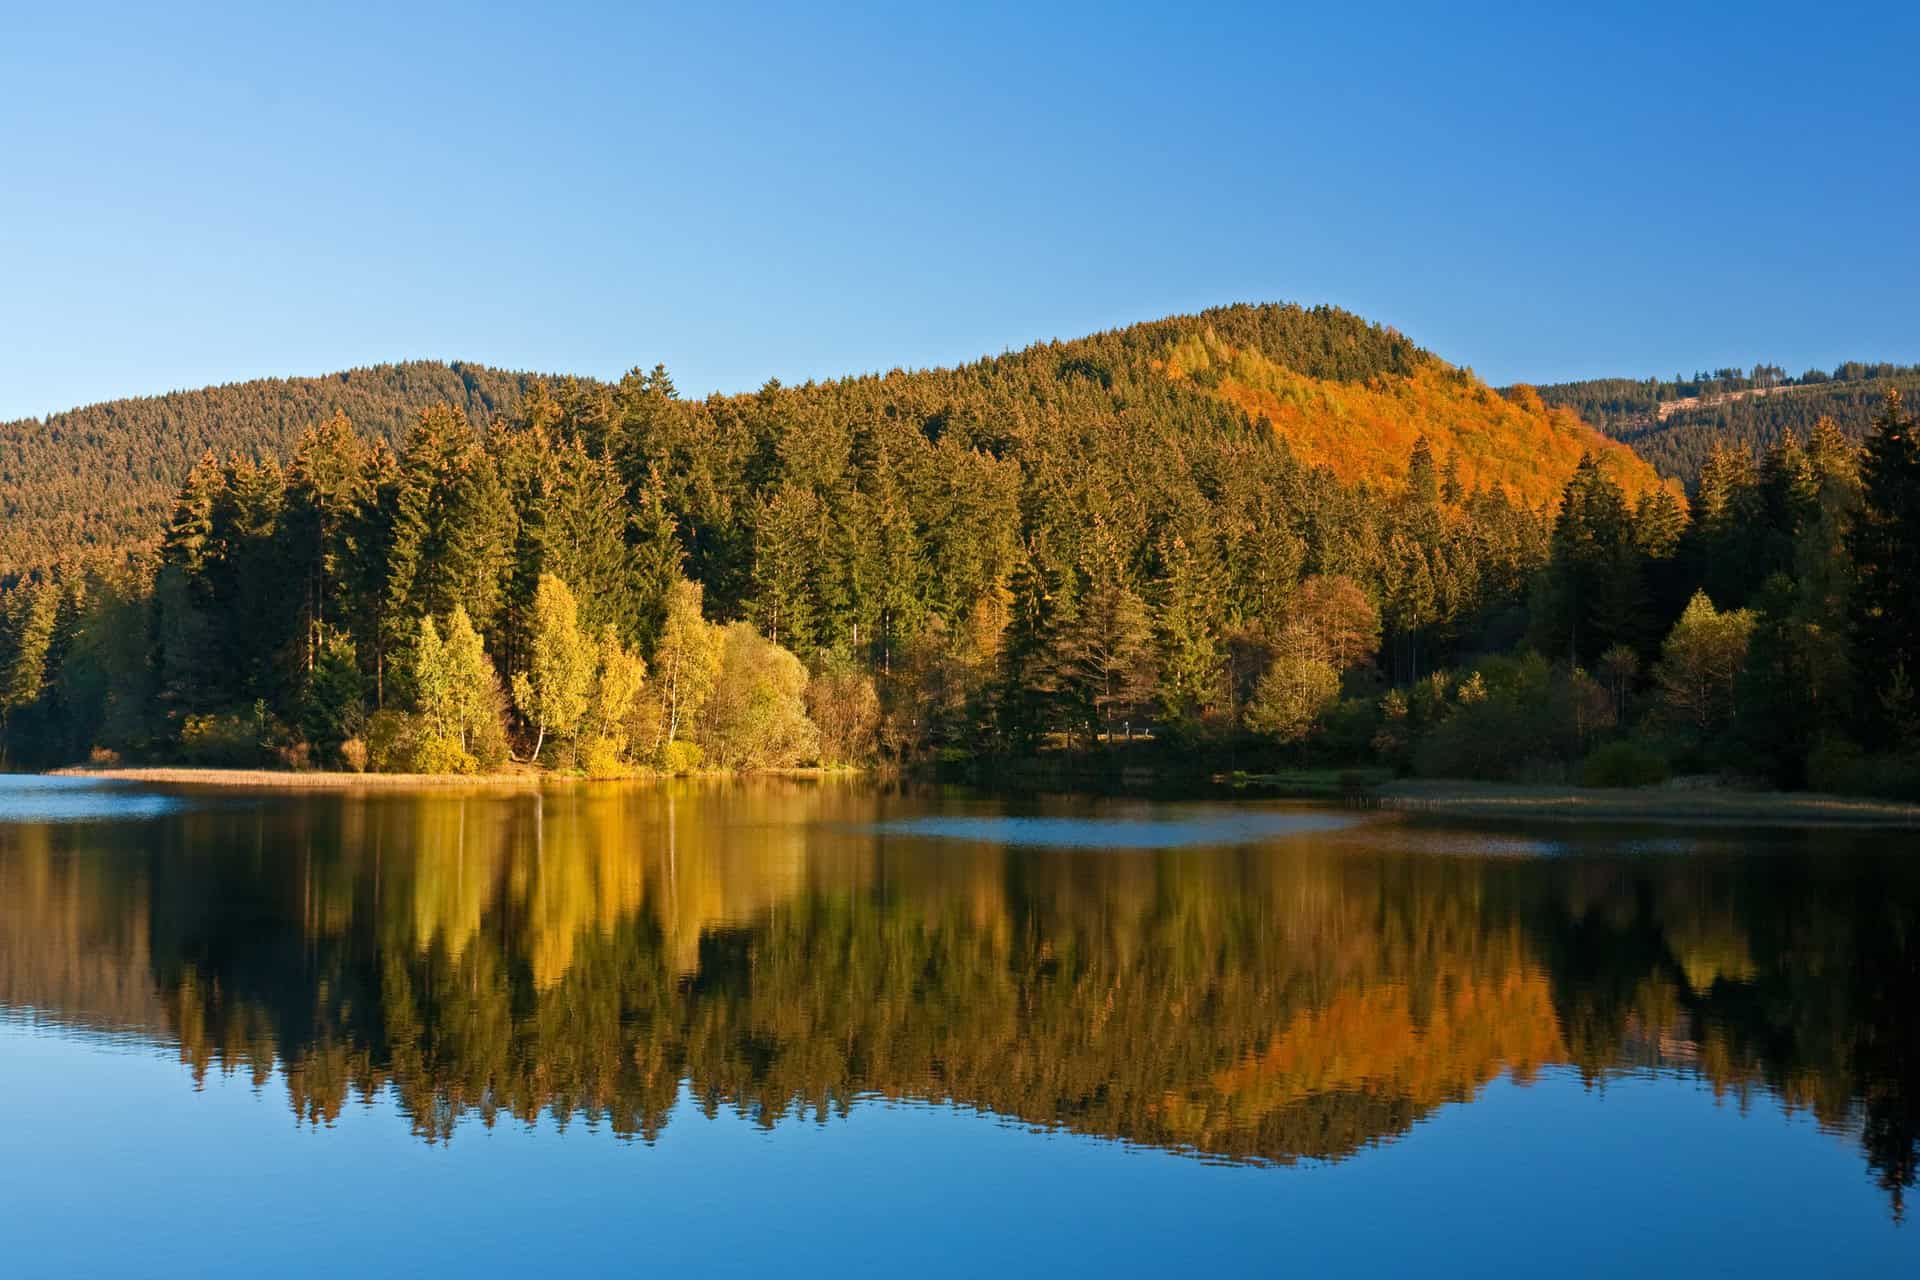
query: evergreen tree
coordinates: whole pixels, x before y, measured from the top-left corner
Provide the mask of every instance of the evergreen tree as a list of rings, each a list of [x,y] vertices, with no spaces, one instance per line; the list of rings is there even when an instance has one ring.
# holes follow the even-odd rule
[[[1224,661],[1221,575],[1215,547],[1207,533],[1190,530],[1188,534],[1171,533],[1162,540],[1159,555],[1161,571],[1157,584],[1157,636],[1160,665],[1159,694],[1169,716],[1181,718],[1203,714],[1221,694],[1225,667]]]
[[[1861,649],[1871,655],[1883,682],[1899,672],[1912,681],[1920,670],[1920,429],[1896,392],[1890,393],[1860,459],[1861,504],[1848,541],[1859,574],[1851,607]]]
[[[51,582],[42,582],[14,592],[0,634],[6,643],[0,647],[0,763],[11,757],[9,729],[15,717],[35,706],[46,691],[61,601],[60,588]]]
[[[1126,725],[1130,738],[1132,719],[1155,693],[1153,637],[1147,609],[1138,595],[1118,582],[1110,580],[1094,586],[1083,599],[1076,614],[1058,636],[1056,657],[1063,699],[1082,724],[1098,726],[1112,742],[1118,725]]]

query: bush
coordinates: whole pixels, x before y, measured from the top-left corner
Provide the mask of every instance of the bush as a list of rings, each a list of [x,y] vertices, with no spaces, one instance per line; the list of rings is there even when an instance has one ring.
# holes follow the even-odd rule
[[[1826,735],[1817,740],[1809,753],[1806,769],[1808,786],[1817,791],[1842,793],[1853,790],[1862,777],[1865,765],[1864,753],[1857,743],[1838,735]]]
[[[185,717],[180,730],[180,754],[187,763],[203,767],[250,768],[260,767],[272,762],[272,720],[256,710],[248,712],[230,712]]]
[[[628,770],[622,758],[623,739],[613,736],[597,736],[581,741],[578,746],[579,767],[591,778],[606,778],[623,776]]]
[[[1815,790],[1846,794],[1866,795],[1895,800],[1920,800],[1920,754],[1868,755],[1856,744],[1842,737],[1831,735],[1817,740],[1809,756],[1807,766],[1808,785]]]
[[[505,728],[507,700],[497,681],[493,679],[486,693],[491,713],[478,716],[470,728],[468,744],[477,771],[497,772],[511,760],[511,751]]]
[[[413,716],[393,710],[382,710],[369,717],[365,733],[366,765],[377,772],[404,772],[410,770],[419,726]]]
[[[661,752],[660,766],[663,771],[675,774],[690,772],[700,767],[704,760],[704,751],[697,743],[683,739],[677,739],[664,745]]]
[[[365,772],[369,761],[369,750],[365,739],[354,737],[342,742],[338,750],[339,756],[348,769],[357,773]]]
[[[454,737],[441,734],[422,734],[415,740],[405,771],[427,774],[470,774],[479,771],[479,761]]]
[[[1512,778],[1525,769],[1554,757],[1554,726],[1549,709],[1541,697],[1529,697],[1524,693],[1490,695],[1482,700],[1455,707],[1452,714],[1434,726],[1416,744],[1412,756],[1415,771],[1422,776],[1498,780]]]
[[[881,709],[873,680],[847,659],[838,657],[822,664],[809,679],[805,692],[806,711],[819,730],[819,756],[823,764],[861,764],[873,758],[877,748]]]
[[[1364,695],[1343,698],[1324,716],[1321,737],[1322,746],[1331,759],[1345,762],[1369,760],[1372,745],[1382,726],[1383,718],[1376,698]]]
[[[1580,770],[1583,785],[1591,787],[1639,787],[1658,785],[1669,777],[1669,765],[1665,755],[1651,744],[1636,739],[1621,739],[1601,745],[1588,755]]]
[[[809,679],[805,668],[793,654],[761,636],[751,624],[742,622],[727,627],[723,634],[722,659],[716,683],[697,725],[699,739],[709,757],[723,767],[741,769],[790,767],[817,758],[820,734],[807,714],[804,698]]]

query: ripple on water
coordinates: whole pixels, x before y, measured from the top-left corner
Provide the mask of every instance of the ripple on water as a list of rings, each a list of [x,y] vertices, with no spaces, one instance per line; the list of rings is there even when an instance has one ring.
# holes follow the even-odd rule
[[[77,777],[16,775],[0,777],[0,822],[69,822],[151,818],[184,808],[182,799],[145,790],[136,783]]]
[[[1083,848],[1144,849],[1248,844],[1287,836],[1335,830],[1351,825],[1352,818],[1339,814],[1258,812],[1209,814],[1153,819],[994,816],[938,816],[874,824],[862,830],[885,834],[999,844]]]

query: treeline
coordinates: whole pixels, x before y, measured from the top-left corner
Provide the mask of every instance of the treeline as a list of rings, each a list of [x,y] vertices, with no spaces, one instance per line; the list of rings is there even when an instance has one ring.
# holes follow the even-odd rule
[[[1535,388],[1546,403],[1575,409],[1584,420],[1610,434],[1654,415],[1662,404],[1678,400],[1712,397],[1741,391],[1881,382],[1898,378],[1920,377],[1920,365],[1903,365],[1887,362],[1845,361],[1830,371],[1813,368],[1792,377],[1780,366],[1760,362],[1748,370],[1730,367],[1661,379],[1605,378],[1539,385]]]
[[[1385,636],[1387,669],[1411,675],[1458,652],[1509,645],[1525,625],[1514,608],[1546,555],[1548,520],[1496,490],[1469,490],[1448,458],[1417,441],[1403,483],[1388,491],[1301,464],[1278,435],[1231,405],[1163,377],[1154,367],[1193,321],[1168,321],[947,370],[684,401],[659,369],[620,381],[536,387],[515,419],[481,428],[451,407],[426,411],[397,450],[339,415],[305,433],[285,468],[268,458],[203,458],[183,485],[157,555],[131,566],[47,574],[10,592],[0,633],[8,751],[16,764],[72,760],[96,748],[125,755],[481,768],[513,756],[570,762],[592,753],[568,715],[552,720],[537,675],[543,637],[542,581],[571,597],[592,700],[606,670],[648,668],[631,706],[595,703],[594,722],[624,726],[613,756],[626,765],[686,765],[683,735],[711,761],[737,758],[712,717],[765,715],[768,699],[737,686],[735,672],[778,668],[783,708],[811,704],[768,762],[1030,752],[1049,744],[1087,745],[1150,723],[1162,739],[1220,738],[1289,714],[1272,694],[1254,710],[1255,685],[1285,646],[1349,666],[1370,663]],[[1325,379],[1372,380],[1425,357],[1402,338],[1335,310],[1232,308],[1199,318],[1222,340]],[[706,708],[680,707],[686,635],[695,622],[729,629]],[[469,700],[453,711],[436,701],[445,686]]]
[[[1695,487],[1714,448],[1760,454],[1780,444],[1790,432],[1804,442],[1821,419],[1830,419],[1844,437],[1857,442],[1864,440],[1888,394],[1895,391],[1909,400],[1920,394],[1920,366],[1849,361],[1828,372],[1813,368],[1794,378],[1776,366],[1759,365],[1750,371],[1727,369],[1671,380],[1602,379],[1537,387],[1543,402],[1572,409],[1606,434],[1625,443],[1665,475]],[[1663,419],[1657,415],[1660,407],[1678,400],[1712,398],[1734,392],[1779,388],[1793,390],[1671,409]]]
[[[948,369],[685,401],[660,368],[607,383],[535,384],[517,416],[482,427],[450,405],[424,411],[397,449],[339,415],[305,432],[289,460],[204,457],[186,478],[156,554],[130,564],[36,575],[0,598],[0,743],[15,766],[70,762],[96,752],[130,758],[407,770],[486,770],[516,760],[596,772],[852,762],[951,763],[1065,752],[1085,763],[1161,760],[1182,770],[1304,762],[1450,775],[1649,781],[1677,771],[1906,794],[1915,788],[1914,471],[1910,414],[1891,397],[1863,452],[1828,421],[1764,454],[1712,453],[1690,507],[1605,457],[1578,463],[1550,512],[1463,481],[1458,459],[1418,436],[1390,484],[1304,464],[1270,425],[1164,371],[1194,323],[1169,321]],[[1345,385],[1376,385],[1422,355],[1398,336],[1336,311],[1269,306],[1207,313],[1207,341]]]
[[[399,442],[423,409],[450,404],[478,421],[517,413],[533,376],[469,364],[416,361],[348,371],[324,377],[265,379],[150,397],[118,400],[0,424],[0,581],[80,558],[119,559],[128,551],[151,548],[186,471],[206,452],[287,457],[303,432],[342,412],[366,433]]]
[[[1715,448],[1761,455],[1781,443],[1790,433],[1804,442],[1821,419],[1829,419],[1844,437],[1857,443],[1865,439],[1889,393],[1897,393],[1910,402],[1920,395],[1920,372],[1882,379],[1843,381],[1795,390],[1789,394],[1747,398],[1705,407],[1676,411],[1657,424],[1623,431],[1619,437],[1664,473],[1694,486]]]
[[[1314,729],[1324,752],[1359,759],[1368,745],[1384,764],[1432,776],[1578,778],[1599,786],[1658,782],[1672,773],[1718,772],[1787,785],[1920,798],[1920,707],[1912,686],[1920,647],[1920,454],[1913,417],[1895,395],[1884,403],[1872,436],[1858,450],[1827,420],[1804,443],[1790,433],[1760,459],[1723,449],[1712,453],[1687,517],[1630,509],[1615,485],[1588,467],[1574,477],[1555,520],[1547,562],[1532,586],[1528,644],[1512,654],[1487,657],[1383,694],[1322,692]]]

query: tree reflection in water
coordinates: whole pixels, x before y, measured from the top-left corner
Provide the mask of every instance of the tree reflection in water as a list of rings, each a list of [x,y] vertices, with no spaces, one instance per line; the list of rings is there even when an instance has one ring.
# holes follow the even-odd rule
[[[580,1119],[651,1141],[685,1089],[710,1113],[730,1106],[764,1124],[844,1113],[867,1095],[939,1102],[1132,1143],[1239,1161],[1337,1160],[1404,1133],[1441,1104],[1471,1100],[1490,1080],[1567,1065],[1594,1082],[1627,1069],[1695,1073],[1744,1105],[1760,1094],[1855,1138],[1897,1213],[1913,1181],[1920,1124],[1920,877],[1894,841],[1858,834],[1796,835],[1755,847],[1728,840],[1632,854],[1596,832],[1545,858],[1433,852],[1421,828],[1383,821],[1241,847],[1111,851],[929,840],[893,824],[984,803],[930,793],[798,780],[585,788],[531,795],[315,796],[203,807],[127,823],[0,826],[0,1004],[174,1042],[197,1080],[213,1069],[281,1077],[302,1122],[330,1123],[352,1096],[390,1092],[421,1138],[445,1141],[465,1118]],[[1037,807],[1053,818],[1112,811],[1082,800]]]

